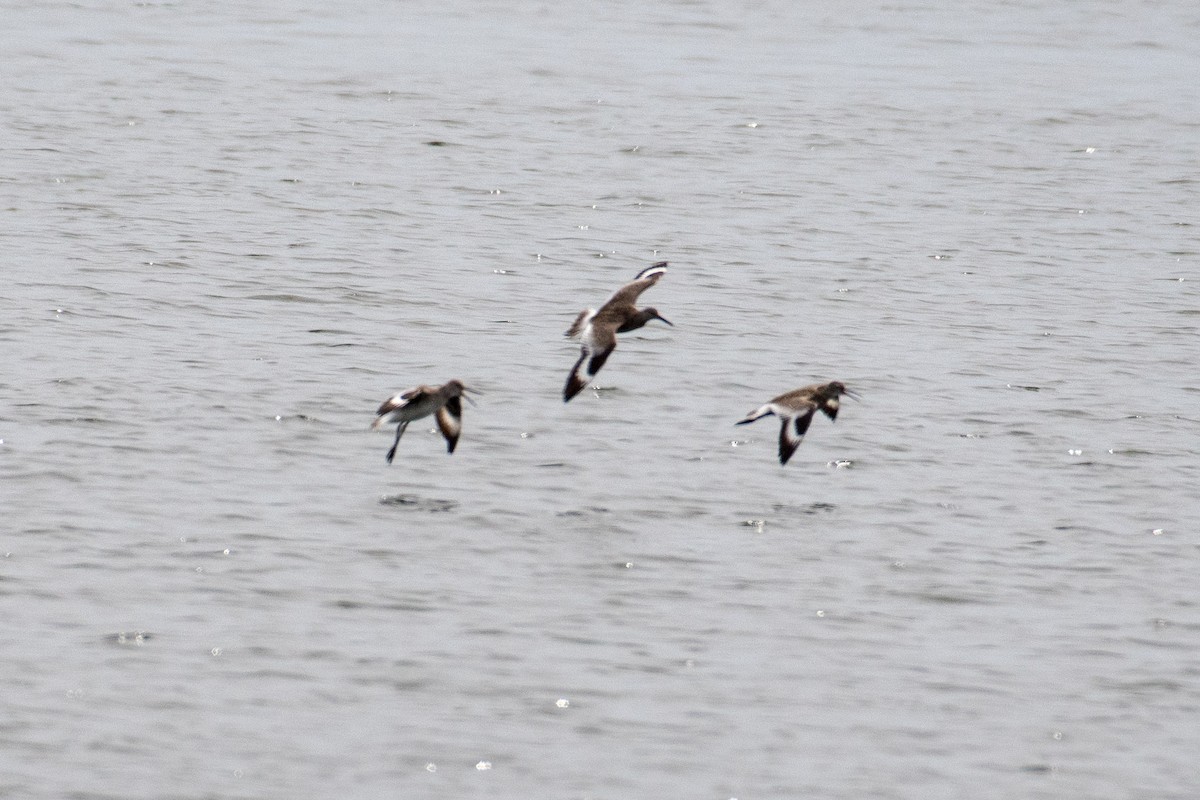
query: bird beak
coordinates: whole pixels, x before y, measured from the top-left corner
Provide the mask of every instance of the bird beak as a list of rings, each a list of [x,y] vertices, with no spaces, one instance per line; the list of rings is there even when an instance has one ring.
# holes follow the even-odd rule
[[[672,323],[668,320],[660,315],[656,315],[655,318],[667,324],[668,325],[673,327],[673,323]]]
[[[857,401],[861,401],[861,395],[858,393],[849,389],[844,389],[842,393],[846,395]]]
[[[471,394],[480,395],[484,393],[474,388],[464,387],[462,397],[467,400],[470,405],[477,406],[474,400],[470,396]]]

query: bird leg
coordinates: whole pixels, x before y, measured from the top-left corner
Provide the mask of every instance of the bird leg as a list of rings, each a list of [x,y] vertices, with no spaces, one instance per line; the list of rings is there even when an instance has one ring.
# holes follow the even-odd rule
[[[401,437],[406,428],[409,423],[407,421],[399,423],[393,445],[386,455],[386,461],[390,464],[393,460]]]

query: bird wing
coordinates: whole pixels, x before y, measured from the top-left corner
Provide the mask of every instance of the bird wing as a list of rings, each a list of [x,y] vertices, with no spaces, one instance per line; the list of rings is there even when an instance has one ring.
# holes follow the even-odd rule
[[[658,262],[637,275],[634,280],[625,285],[612,295],[601,308],[599,313],[603,313],[608,307],[633,306],[640,295],[656,283],[666,272],[668,262]]]
[[[448,452],[453,454],[461,431],[462,408],[460,398],[452,397],[436,411],[436,418],[438,426],[447,443]]]
[[[377,418],[372,427],[379,427],[386,416],[413,403],[429,392],[429,388],[425,386],[419,386],[391,396],[381,404],[377,411]]]
[[[781,414],[781,426],[779,442],[779,455],[781,464],[786,464],[792,455],[801,443],[806,432],[814,416],[816,410],[815,406],[803,413],[795,416]]]
[[[564,402],[568,401],[580,392],[600,370],[615,347],[617,342],[614,326],[609,325],[599,326],[591,323],[583,335],[580,356],[571,370],[564,388]]]

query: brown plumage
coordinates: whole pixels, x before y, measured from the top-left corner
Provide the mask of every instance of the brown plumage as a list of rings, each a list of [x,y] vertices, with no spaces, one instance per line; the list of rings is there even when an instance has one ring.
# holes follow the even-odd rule
[[[452,380],[441,386],[429,386],[423,385],[389,397],[379,408],[372,429],[378,429],[381,425],[399,423],[393,445],[385,457],[389,465],[393,460],[400,438],[410,422],[431,415],[435,415],[438,426],[447,443],[448,453],[454,452],[461,430],[462,407],[460,398],[466,397],[465,393],[475,391],[466,387],[459,380]]]
[[[824,384],[816,384],[791,391],[778,396],[749,414],[735,425],[748,424],[764,416],[775,414],[782,422],[779,440],[779,457],[781,464],[786,464],[800,444],[815,414],[819,410],[832,420],[836,420],[840,404],[840,395],[845,394],[857,400],[858,395],[850,390],[839,380]]]
[[[571,371],[564,387],[563,398],[566,403],[581,391],[599,371],[617,344],[616,334],[638,329],[654,318],[672,326],[655,308],[636,309],[635,304],[639,296],[658,281],[666,271],[668,263],[664,261],[655,264],[639,273],[635,279],[621,288],[598,310],[587,309],[580,313],[566,333],[566,337],[578,337],[581,342],[581,354]]]

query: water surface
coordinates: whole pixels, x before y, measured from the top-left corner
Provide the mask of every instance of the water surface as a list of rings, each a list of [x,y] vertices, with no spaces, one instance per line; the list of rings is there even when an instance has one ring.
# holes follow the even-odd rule
[[[1197,782],[1200,618],[1195,598],[1200,438],[1198,235],[1200,16],[1188,3],[1092,1],[1070,6],[1037,1],[968,4],[600,3],[129,4],[7,4],[0,59],[2,266],[0,413],[0,601],[6,690],[0,698],[0,794],[26,798],[397,797],[727,798],[1190,797]],[[675,323],[626,335],[592,390],[564,406],[559,391],[577,352],[561,335],[575,315],[660,258],[671,271],[645,298]],[[375,405],[395,390],[454,377],[484,390],[452,458],[435,432],[414,424],[388,468],[389,437],[367,431]],[[775,393],[837,378],[864,394],[832,424],[820,418],[786,469],[775,460],[776,424],[732,425]]]

